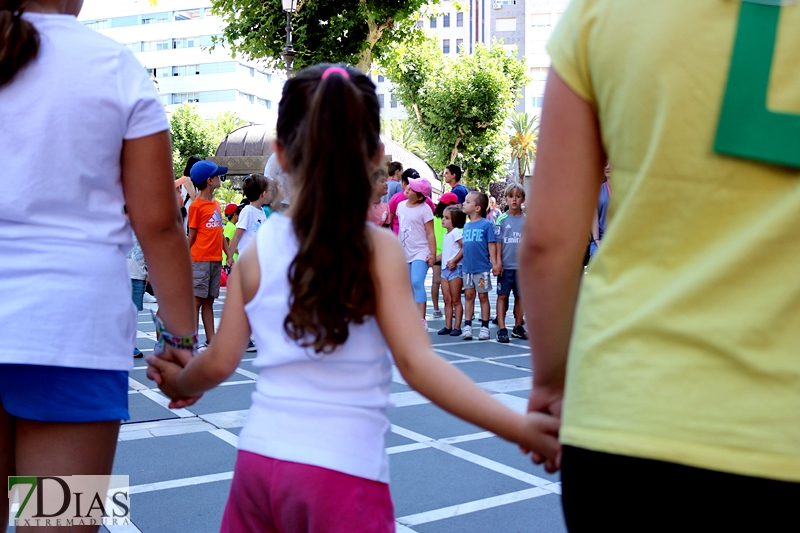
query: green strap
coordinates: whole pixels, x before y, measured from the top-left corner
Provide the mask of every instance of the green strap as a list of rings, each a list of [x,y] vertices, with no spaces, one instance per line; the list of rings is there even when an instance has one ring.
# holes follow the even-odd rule
[[[766,5],[744,2],[742,4],[728,80],[714,145],[715,153],[793,167],[800,167],[800,114],[774,112],[767,109],[767,98],[781,6],[777,5]]]

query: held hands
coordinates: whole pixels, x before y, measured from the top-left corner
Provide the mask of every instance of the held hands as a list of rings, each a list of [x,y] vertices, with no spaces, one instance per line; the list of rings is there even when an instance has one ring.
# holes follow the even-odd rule
[[[563,401],[563,387],[550,387],[539,385],[535,385],[529,398],[528,411],[528,415],[535,415],[544,416],[557,421],[560,427],[561,412]],[[535,447],[520,446],[523,453],[533,452],[532,461],[536,464],[540,464],[545,463],[545,470],[552,473],[560,468],[560,450],[554,461],[546,452]]]
[[[457,265],[455,261],[451,260],[446,263],[446,268],[452,271],[453,271],[456,269]]]
[[[431,254],[429,254],[426,258],[426,263],[427,263],[429,267],[433,266],[435,261],[434,260],[434,256]]]
[[[164,352],[158,356],[152,355],[145,358],[148,365],[147,376],[156,383],[164,394],[171,398],[169,408],[176,409],[190,406],[197,402],[201,396],[187,397],[178,392],[176,383],[178,374],[182,371],[184,366],[192,359],[192,353],[187,350],[179,350],[167,345]]]
[[[492,274],[496,277],[498,277],[502,275],[503,270],[501,265],[497,264],[493,264],[492,269]]]
[[[529,412],[525,417],[524,426],[525,430],[524,441],[519,445],[524,454],[533,451],[533,462],[537,464],[545,463],[545,470],[550,473],[554,473],[560,468],[561,448],[558,438],[560,420],[553,416],[539,412]]]

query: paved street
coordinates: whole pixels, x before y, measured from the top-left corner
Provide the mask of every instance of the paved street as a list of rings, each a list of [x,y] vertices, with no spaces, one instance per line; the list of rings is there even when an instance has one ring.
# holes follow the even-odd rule
[[[399,533],[565,532],[561,511],[559,475],[549,475],[520,454],[516,447],[445,413],[411,390],[396,371],[391,393],[395,407],[388,412],[393,426],[386,443],[391,462],[391,487]],[[139,359],[130,375],[130,411],[132,419],[122,427],[113,473],[129,475],[132,488],[132,516],[135,527],[110,528],[111,533],[202,533],[218,531],[234,465],[238,435],[245,418],[257,375],[252,363],[254,354],[247,354],[233,377],[188,409],[167,410],[168,401],[145,376],[145,364]],[[518,411],[524,411],[531,380],[530,362],[526,353],[527,343],[515,340],[505,346],[494,341],[497,326],[492,326],[492,341],[467,341],[434,334],[444,322],[429,318],[431,337],[437,352],[457,366],[497,398]],[[153,327],[147,309],[139,314],[138,347],[147,353],[153,348]],[[215,308],[217,319],[222,309],[221,301]]]

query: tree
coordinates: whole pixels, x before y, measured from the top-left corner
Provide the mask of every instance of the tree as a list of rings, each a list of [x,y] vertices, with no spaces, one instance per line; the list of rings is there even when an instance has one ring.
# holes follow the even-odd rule
[[[538,116],[529,117],[528,113],[515,113],[511,115],[510,122],[514,132],[509,141],[511,149],[511,157],[516,160],[519,174],[519,181],[523,182],[536,156],[536,144],[538,140]]]
[[[171,114],[170,123],[173,151],[173,165],[176,176],[180,176],[187,161],[190,156],[208,157],[214,154],[218,144],[214,140],[208,124],[198,112],[195,105],[186,102]]]
[[[407,119],[400,120],[393,119],[388,121],[387,133],[391,139],[399,144],[407,150],[424,160],[428,160],[428,155],[426,147],[424,143],[420,138],[419,128],[416,121]]]
[[[215,119],[208,124],[209,130],[215,144],[218,145],[231,132],[243,126],[247,126],[251,123],[237,116],[235,112],[228,111],[226,112],[220,112]]]
[[[193,155],[205,158],[214,155],[219,144],[230,132],[249,123],[240,118],[233,112],[219,113],[217,117],[211,121],[205,120],[196,109],[196,105],[186,102],[171,115],[170,123],[173,151],[173,167],[176,176],[180,176],[189,157]]]
[[[455,162],[464,168],[470,184],[484,186],[496,179],[507,160],[507,134],[504,129],[508,114],[513,110],[521,89],[527,81],[524,64],[496,43],[490,48],[478,43],[471,55],[460,53],[453,57],[444,56],[440,51],[438,42],[426,37],[420,37],[409,42],[395,45],[381,67],[395,86],[394,92],[400,102],[411,111],[418,124],[421,138],[428,149],[431,163],[438,169]]]
[[[388,42],[407,39],[417,31],[414,25],[414,16],[426,0],[300,0],[292,19],[293,31],[293,45],[296,51],[295,69],[322,62],[354,64],[364,72],[369,72],[374,59],[383,58]],[[280,0],[212,0],[214,13],[221,16],[226,25],[222,35],[214,40],[214,44],[227,45],[234,54],[241,54],[252,59],[263,59],[271,68],[283,68],[281,53],[286,41],[286,18]]]

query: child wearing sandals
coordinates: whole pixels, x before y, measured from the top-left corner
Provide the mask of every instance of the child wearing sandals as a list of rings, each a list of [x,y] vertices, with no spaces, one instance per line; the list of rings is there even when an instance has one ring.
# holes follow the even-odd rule
[[[543,414],[521,415],[504,406],[433,351],[428,335],[421,329],[402,248],[392,233],[365,222],[373,189],[372,174],[384,157],[379,137],[380,113],[374,85],[365,75],[352,67],[323,65],[307,68],[286,82],[279,108],[276,147],[278,161],[291,177],[292,207],[283,215],[273,215],[263,224],[253,243],[242,253],[231,274],[219,331],[209,347],[183,367],[151,355],[149,372],[177,408],[225,380],[237,369],[251,333],[259,349],[253,364],[260,369],[252,406],[239,439],[239,450],[221,530],[227,532],[389,533],[395,530],[384,436],[391,429],[387,414],[392,371],[390,349],[403,379],[433,402],[459,417],[548,457],[548,469],[557,468],[559,448],[554,418]]]

